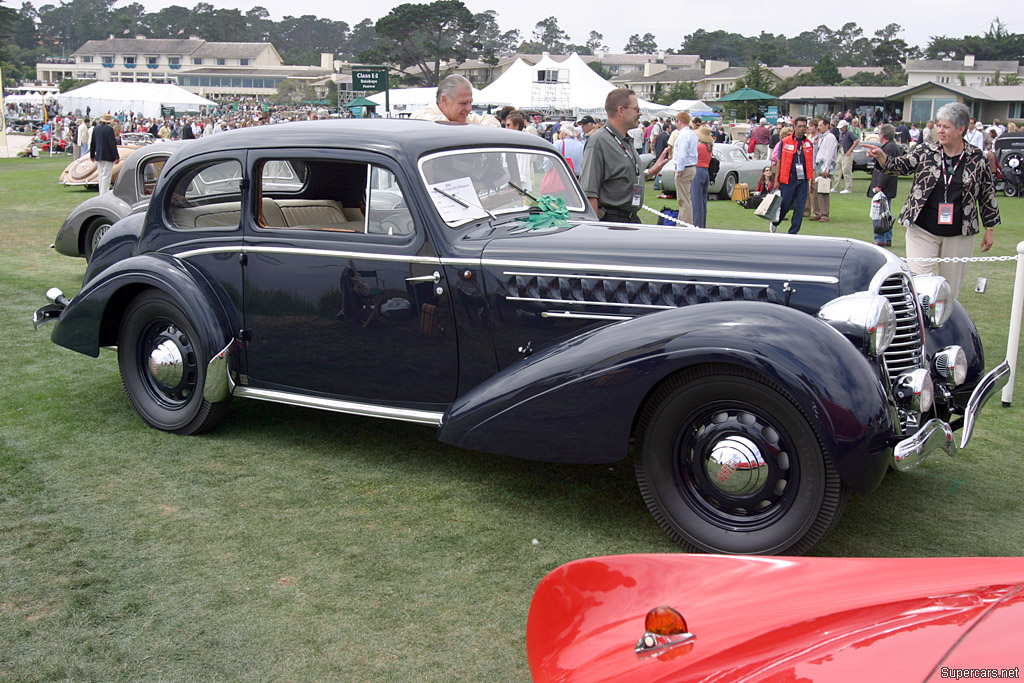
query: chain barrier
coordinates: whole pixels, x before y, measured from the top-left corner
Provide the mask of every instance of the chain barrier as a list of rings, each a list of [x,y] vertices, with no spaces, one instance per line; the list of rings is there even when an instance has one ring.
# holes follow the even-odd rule
[[[956,257],[934,258],[908,258],[904,257],[903,260],[909,262],[951,262],[955,263],[970,262],[1008,261],[1018,261],[1017,254],[1012,256],[999,256],[977,257]]]
[[[645,204],[642,204],[641,208],[654,214],[666,220],[670,220],[677,224],[677,227],[682,227],[688,229],[702,229],[698,226],[687,223],[675,217],[666,214],[650,207]]]

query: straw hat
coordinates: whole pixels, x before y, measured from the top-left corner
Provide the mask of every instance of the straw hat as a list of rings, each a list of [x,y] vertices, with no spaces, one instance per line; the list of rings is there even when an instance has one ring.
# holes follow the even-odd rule
[[[710,128],[706,125],[702,125],[697,129],[696,133],[699,141],[704,143],[713,144],[714,140]]]
[[[99,122],[108,124],[112,123],[113,119],[110,113],[105,113],[99,118]]]

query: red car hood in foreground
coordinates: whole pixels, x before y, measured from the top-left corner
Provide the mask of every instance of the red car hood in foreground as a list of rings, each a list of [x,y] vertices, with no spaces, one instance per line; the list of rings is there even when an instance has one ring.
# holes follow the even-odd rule
[[[860,559],[747,557],[675,554],[671,555],[629,555],[579,560],[559,567],[542,580],[531,603],[526,635],[529,664],[535,681],[643,681],[854,681],[860,682],[950,680],[954,669],[988,669],[1012,678],[1024,667],[1024,558]],[[680,611],[695,639],[682,646],[639,656],[633,649],[643,634],[647,612],[664,604]]]

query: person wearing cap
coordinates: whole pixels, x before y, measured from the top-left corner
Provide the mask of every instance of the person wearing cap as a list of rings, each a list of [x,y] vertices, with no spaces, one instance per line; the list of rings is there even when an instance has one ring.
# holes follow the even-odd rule
[[[852,193],[853,181],[852,175],[853,169],[853,150],[859,146],[860,141],[850,128],[848,122],[844,119],[838,122],[839,136],[839,150],[838,161],[833,179],[833,186],[831,192],[845,194]],[[845,189],[840,191],[839,187],[845,182]]]
[[[766,118],[761,118],[758,126],[754,127],[751,134],[754,144],[754,160],[767,160],[769,152],[769,145],[771,141],[771,134]]]
[[[109,113],[105,113],[99,119],[93,131],[90,144],[90,158],[96,162],[99,179],[99,194],[103,195],[110,191],[114,162],[119,159],[116,136],[111,124],[113,120]]]
[[[658,160],[650,169],[642,170],[639,157],[626,132],[637,125],[640,111],[635,93],[632,89],[616,88],[607,93],[605,104],[607,124],[593,133],[584,150],[582,167],[580,171],[580,185],[600,220],[625,223],[640,223],[638,213],[643,203],[644,180],[656,176],[665,164],[665,160]]]
[[[708,189],[710,184],[709,169],[714,141],[710,128],[706,125],[702,125],[696,131],[696,136],[698,140],[698,159],[694,179],[691,185],[691,195],[693,210],[693,225],[706,229],[707,215]]]
[[[589,115],[585,115],[576,123],[582,134],[581,137],[584,145],[594,129],[596,122],[594,118]]]

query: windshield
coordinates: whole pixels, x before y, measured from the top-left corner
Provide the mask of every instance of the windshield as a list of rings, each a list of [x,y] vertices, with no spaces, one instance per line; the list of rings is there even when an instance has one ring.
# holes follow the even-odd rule
[[[463,150],[439,153],[420,160],[420,172],[435,207],[448,225],[454,227],[492,215],[516,212],[536,204],[526,193],[535,197],[544,194],[562,198],[570,211],[585,211],[585,201],[563,159],[554,153],[539,150],[494,148]]]

